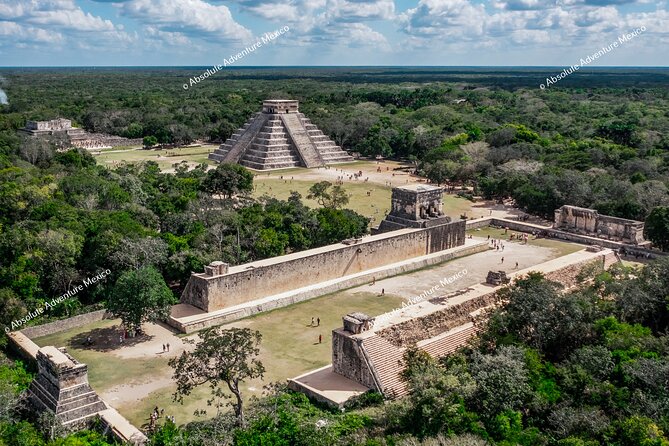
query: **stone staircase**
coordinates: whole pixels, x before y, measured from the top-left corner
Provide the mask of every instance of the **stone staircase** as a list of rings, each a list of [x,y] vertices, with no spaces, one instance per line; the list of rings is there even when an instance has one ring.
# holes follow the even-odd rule
[[[366,354],[370,368],[378,380],[383,394],[391,398],[401,397],[408,394],[408,387],[401,377],[401,373],[405,366],[403,359],[405,348],[398,347],[392,344],[387,340],[377,334],[363,339],[362,348]],[[476,326],[470,322],[434,337],[427,339],[416,344],[418,348],[426,352],[436,359],[453,353],[466,344],[477,332]]]
[[[318,167],[327,164],[349,162],[354,159],[325,135],[301,113],[257,113],[207,157],[217,162],[239,163],[251,169],[262,170],[281,169],[302,166],[309,167]]]
[[[286,130],[304,165],[308,168],[323,166],[324,162],[320,154],[304,126],[298,113],[288,113],[279,115],[282,122]]]
[[[310,119],[305,117],[301,112],[298,115],[310,139],[315,146],[325,164],[331,164],[349,162],[353,161],[353,157],[351,156],[337,145],[312,123]]]
[[[256,135],[265,124],[269,116],[259,113],[252,118],[241,128],[231,135],[220,147],[210,154],[208,158],[218,162],[223,162],[238,163],[243,156],[247,148],[252,142]]]
[[[380,381],[381,390],[386,396],[397,397],[406,395],[408,391],[406,384],[402,380],[400,375],[404,367],[403,360],[404,349],[396,347],[380,336],[376,335],[363,339],[362,346],[367,354],[373,370]]]
[[[257,134],[253,141],[244,153],[239,163],[252,169],[263,170],[280,169],[300,166],[300,159],[293,147],[288,140],[288,136],[281,120],[277,115],[270,115],[265,124]]]
[[[470,338],[476,334],[477,330],[476,326],[470,322],[442,334],[421,342],[417,343],[417,347],[436,358],[445,356],[453,353],[468,342]]]

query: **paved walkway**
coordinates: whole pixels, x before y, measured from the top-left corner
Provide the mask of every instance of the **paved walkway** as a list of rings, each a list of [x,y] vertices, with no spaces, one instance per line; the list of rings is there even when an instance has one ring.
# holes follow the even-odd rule
[[[465,288],[474,284],[484,282],[489,270],[497,271],[503,270],[509,273],[535,265],[559,257],[559,252],[553,249],[531,245],[522,245],[517,242],[504,242],[504,251],[497,251],[493,250],[455,259],[444,264],[402,275],[392,277],[376,281],[375,285],[369,284],[352,289],[351,292],[371,292],[379,294],[384,290],[386,294],[396,295],[408,300],[432,289],[437,285],[438,292],[443,294]],[[440,286],[440,281],[466,270],[466,275],[460,279],[455,280],[449,285]],[[485,238],[473,237],[474,242],[485,242]],[[518,261],[518,268],[514,265]],[[502,264],[501,258],[505,258]]]

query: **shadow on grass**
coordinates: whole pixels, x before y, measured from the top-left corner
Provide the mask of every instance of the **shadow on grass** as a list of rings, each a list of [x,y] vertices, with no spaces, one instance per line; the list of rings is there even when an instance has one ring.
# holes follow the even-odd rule
[[[124,338],[121,344],[119,340],[121,330],[118,325],[113,327],[97,328],[90,331],[81,333],[71,338],[68,343],[70,347],[82,350],[92,350],[102,352],[108,352],[126,346],[133,346],[150,340],[155,336],[143,334],[138,335],[133,338]],[[90,343],[88,342],[90,336]]]

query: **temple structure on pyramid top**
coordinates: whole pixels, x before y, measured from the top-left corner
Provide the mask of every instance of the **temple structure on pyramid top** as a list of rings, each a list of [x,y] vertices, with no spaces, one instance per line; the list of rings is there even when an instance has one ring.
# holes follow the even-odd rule
[[[263,102],[262,111],[252,117],[216,150],[209,155],[209,159],[219,162],[238,163],[249,168],[259,170],[280,169],[300,166],[309,168],[352,161],[352,157],[330,139],[298,110],[298,101],[271,99]]]

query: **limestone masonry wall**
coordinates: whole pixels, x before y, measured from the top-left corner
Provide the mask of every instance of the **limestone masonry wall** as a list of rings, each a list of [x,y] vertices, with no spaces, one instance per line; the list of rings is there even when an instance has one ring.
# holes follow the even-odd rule
[[[87,325],[91,323],[105,319],[107,311],[103,309],[74,316],[69,318],[35,326],[27,327],[22,329],[23,334],[30,338],[36,338],[53,334],[79,327]]]
[[[479,219],[467,220],[467,230],[477,229],[489,226],[506,227],[510,230],[530,233],[535,232],[542,233],[547,237],[555,239],[578,243],[586,245],[598,245],[606,248],[623,250],[629,254],[633,255],[638,253],[642,255],[648,254],[652,259],[669,255],[669,253],[651,249],[645,245],[636,245],[624,242],[609,240],[590,235],[579,234],[539,225],[512,220],[489,217]]]
[[[369,364],[362,346],[362,342],[359,339],[351,337],[349,333],[342,329],[338,329],[332,331],[332,357],[333,371],[361,384],[371,389],[380,390],[374,379],[373,371]]]
[[[603,215],[600,215],[596,210],[565,205],[555,211],[555,220],[554,227],[576,232],[625,242],[635,244],[639,244],[644,242],[643,232],[645,227],[643,222]]]
[[[461,303],[457,305],[450,306],[441,311],[434,312],[424,317],[415,318],[389,327],[379,331],[378,335],[382,337],[397,347],[406,347],[418,342],[438,335],[471,321],[470,317],[470,313],[497,303],[498,299],[496,290]]]
[[[366,270],[464,245],[466,222],[460,221],[436,227],[413,230],[407,230],[395,235],[391,233],[364,238],[357,243],[334,245],[231,268],[229,273],[216,276],[209,276],[205,274],[192,274],[181,298],[181,302],[193,305],[206,311],[214,311],[272,295],[361,272]]]

